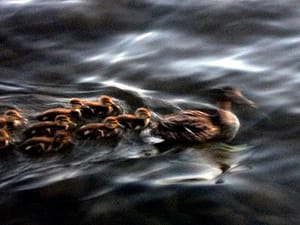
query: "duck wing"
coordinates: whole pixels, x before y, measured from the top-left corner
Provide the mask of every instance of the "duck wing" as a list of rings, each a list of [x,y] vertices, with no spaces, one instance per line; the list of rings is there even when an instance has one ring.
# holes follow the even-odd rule
[[[76,131],[76,135],[78,139],[86,139],[84,138],[92,139],[96,139],[100,134],[100,136],[102,135],[103,137],[102,130],[106,129],[105,128],[105,125],[102,123],[88,123],[82,126]]]
[[[202,143],[208,141],[217,137],[220,133],[220,127],[216,126],[215,122],[217,119],[217,114],[208,114],[204,112],[196,110],[186,110],[188,111],[183,111],[176,114],[168,115],[166,116],[156,124],[156,128],[154,129],[152,133],[161,137],[166,140],[180,141],[184,142],[186,141],[191,142]]]
[[[46,137],[35,137],[28,139],[22,143],[18,146],[17,147],[20,151],[28,153],[40,153],[46,151],[46,150],[50,145],[51,144],[53,139]]]
[[[54,120],[57,115],[61,115],[61,114],[65,115],[69,115],[71,111],[70,109],[64,108],[53,108],[37,114],[33,117],[36,119],[40,121],[54,121]]]
[[[57,128],[57,125],[52,121],[45,121],[41,122],[38,122],[31,125],[23,131],[23,135],[25,139],[35,136],[50,136],[54,134],[53,131],[56,126]]]

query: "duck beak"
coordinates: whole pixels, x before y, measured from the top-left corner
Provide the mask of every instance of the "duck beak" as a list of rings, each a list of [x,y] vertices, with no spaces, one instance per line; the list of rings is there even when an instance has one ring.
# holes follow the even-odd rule
[[[234,102],[238,104],[245,105],[247,105],[251,107],[256,108],[255,103],[252,101],[246,98],[246,97],[242,95],[237,95],[239,96],[233,96]]]
[[[243,96],[242,97],[242,101],[244,101],[243,105],[244,104],[247,105],[253,108],[256,108],[256,106],[254,102],[250,100]]]
[[[257,108],[256,104],[252,101],[249,100],[249,101],[248,105],[253,108]]]

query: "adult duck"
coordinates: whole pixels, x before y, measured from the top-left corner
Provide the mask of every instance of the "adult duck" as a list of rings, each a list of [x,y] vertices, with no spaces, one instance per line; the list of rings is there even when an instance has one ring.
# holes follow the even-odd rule
[[[158,121],[153,121],[150,126],[141,133],[142,138],[147,142],[154,143],[168,142],[173,143],[190,143],[199,144],[217,140],[227,141],[226,142],[233,140],[239,130],[240,124],[239,120],[235,114],[231,111],[232,103],[239,104],[243,104],[253,106],[253,102],[244,97],[239,89],[230,87],[223,87],[225,88],[215,89],[211,92],[216,101],[217,109],[201,110],[184,110],[170,115],[166,115]]]

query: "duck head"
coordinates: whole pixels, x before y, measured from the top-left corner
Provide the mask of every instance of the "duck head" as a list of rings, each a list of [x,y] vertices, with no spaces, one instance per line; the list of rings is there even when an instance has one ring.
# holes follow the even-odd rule
[[[218,107],[226,110],[230,110],[231,109],[231,105],[232,103],[240,105],[247,105],[253,107],[255,107],[255,103],[244,96],[238,88],[228,86],[226,87],[225,87],[217,89],[213,89],[211,92],[211,96],[216,100],[217,104]]]
[[[113,104],[113,100],[110,96],[104,95],[103,95],[99,97],[99,100],[100,104],[106,107],[111,107]]]
[[[142,126],[138,126],[134,129],[138,130],[139,129],[143,129],[143,128],[148,126],[150,122],[151,114],[151,113],[147,108],[141,107],[139,108],[137,108],[135,112],[135,116],[139,119],[142,119],[144,121],[144,125],[141,127]]]
[[[21,125],[22,124],[24,119],[23,118],[19,112],[17,110],[11,109],[12,110],[8,110],[4,113],[5,119],[7,122],[12,124],[16,127]]]
[[[103,122],[106,128],[111,129],[115,129],[119,127],[120,126],[121,126],[116,117],[110,116],[108,117],[106,117]]]
[[[67,129],[68,129],[70,125],[76,126],[75,125],[75,123],[71,121],[71,120],[68,116],[64,115],[57,115],[55,118],[55,122],[58,126],[65,127]]]
[[[137,108],[135,112],[135,116],[140,119],[149,119],[151,117],[151,113],[150,112],[147,108],[141,107],[139,108]]]
[[[72,109],[80,109],[83,105],[82,100],[78,98],[72,98],[71,100],[70,98],[69,104],[71,108]]]
[[[55,136],[53,142],[53,147],[55,151],[56,149],[56,151],[61,149],[71,144],[71,137],[69,133],[67,132],[62,131],[58,131]]]

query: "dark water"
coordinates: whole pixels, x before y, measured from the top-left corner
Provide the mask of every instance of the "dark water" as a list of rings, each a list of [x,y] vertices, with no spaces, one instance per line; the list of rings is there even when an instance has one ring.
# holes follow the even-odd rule
[[[300,100],[298,92],[300,85],[300,17],[299,0],[236,1],[230,0],[219,1],[135,0],[88,1],[22,0],[3,0],[0,4],[0,92],[1,112],[8,107],[18,107],[25,116],[55,106],[64,106],[72,96],[95,100],[101,94],[110,95],[130,113],[140,106],[147,106],[157,116],[183,109],[208,105],[207,90],[219,86],[229,85],[241,88],[245,95],[257,103],[257,109],[237,107],[233,109],[241,120],[242,127],[231,147],[241,151],[229,151],[217,146],[178,147],[161,154],[146,155],[145,152],[155,152],[155,147],[142,143],[136,135],[130,133],[117,143],[85,143],[76,145],[72,152],[42,157],[30,157],[17,152],[12,155],[0,156],[0,212],[1,224],[10,225],[80,224],[177,225],[198,224],[227,225],[286,225],[300,223],[300,149],[299,144]]]

